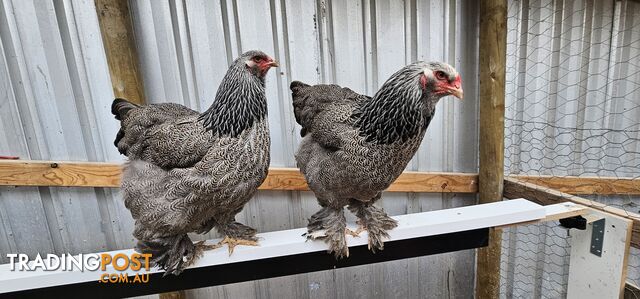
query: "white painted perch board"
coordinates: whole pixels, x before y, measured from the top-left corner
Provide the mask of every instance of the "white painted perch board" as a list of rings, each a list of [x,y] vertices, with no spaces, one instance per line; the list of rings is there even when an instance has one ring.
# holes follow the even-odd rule
[[[546,215],[545,207],[523,199],[516,199],[507,201],[397,216],[392,217],[399,222],[399,226],[389,232],[391,240],[399,240],[464,231],[543,219]],[[210,266],[247,261],[327,250],[327,245],[321,241],[306,241],[302,234],[306,232],[305,228],[271,232],[258,234],[260,241],[260,247],[242,246],[236,247],[234,254],[230,257],[226,247],[206,252],[191,268]],[[107,272],[97,271],[93,272],[87,271],[32,271],[28,272],[10,271],[10,264],[0,265],[0,293],[93,281],[97,281],[102,273],[126,273],[132,275],[136,273],[153,273],[161,271],[153,267],[149,272],[143,271],[135,272],[128,270],[122,272],[107,268]],[[367,244],[367,234],[365,230],[359,237],[346,236],[349,247]],[[132,249],[108,252],[112,254],[122,253],[129,255],[133,253]],[[209,243],[215,243],[219,240],[210,240]],[[354,230],[356,225],[350,225]]]

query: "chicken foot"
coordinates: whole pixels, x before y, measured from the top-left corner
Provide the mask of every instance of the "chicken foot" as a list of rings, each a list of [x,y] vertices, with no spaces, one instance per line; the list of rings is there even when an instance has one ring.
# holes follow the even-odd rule
[[[314,240],[319,239],[324,241],[329,244],[328,253],[334,253],[336,258],[349,257],[349,252],[346,240],[347,229],[346,226],[346,220],[343,208],[337,209],[326,207],[323,208],[310,217],[307,229],[307,233],[303,235],[309,239]]]
[[[137,251],[151,254],[151,264],[165,270],[164,277],[170,274],[179,275],[186,268],[194,263],[202,254],[207,245],[203,245],[204,241],[194,244],[186,234],[177,236],[157,238],[152,240],[139,240],[136,247]]]
[[[345,229],[347,235],[351,235],[353,237],[359,237],[359,234],[364,231],[366,231],[366,228],[362,225],[361,225],[358,220],[359,227],[354,231],[348,228]]]
[[[382,209],[375,206],[370,202],[363,202],[355,200],[351,200],[348,208],[360,219],[358,221],[362,228],[368,231],[369,238],[368,239],[368,249],[374,252],[385,249],[383,239],[388,239],[389,237],[387,231],[397,227],[397,221],[388,216]]]
[[[239,245],[252,246],[259,246],[258,239],[256,236],[257,231],[254,229],[238,222],[234,221],[220,228],[220,230],[225,236],[221,241],[213,246],[219,246],[216,248],[223,246],[225,243],[228,247],[230,257],[233,254],[235,247]]]

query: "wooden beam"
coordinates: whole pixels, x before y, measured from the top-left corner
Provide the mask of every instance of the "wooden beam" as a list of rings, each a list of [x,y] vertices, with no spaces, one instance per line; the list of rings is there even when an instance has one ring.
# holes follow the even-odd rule
[[[0,185],[11,186],[46,186],[69,187],[119,187],[122,164],[117,163],[99,162],[72,162],[21,160],[0,161]],[[604,177],[566,177],[532,176],[507,176],[507,178],[526,182],[571,194],[603,194],[632,195],[636,194],[633,188],[639,188],[640,179],[623,179]],[[387,191],[394,192],[478,193],[478,175],[474,173],[408,172],[404,172]],[[296,168],[271,168],[269,177],[260,188],[264,190],[281,190],[304,191],[309,190],[304,179]]]
[[[66,162],[19,160],[0,161],[0,185],[11,186],[44,186],[67,187],[119,187],[122,165],[117,163],[91,162]],[[389,189],[390,192],[421,192],[444,193],[477,193],[477,175],[472,173],[442,173],[404,172]],[[306,181],[297,168],[270,168],[268,177],[260,187],[261,190],[280,190],[303,191],[309,190]]]
[[[640,248],[640,214],[635,213],[594,201],[541,186],[511,178],[505,178],[504,183],[504,197],[510,199],[523,198],[545,205],[554,204],[562,202],[572,202],[629,219],[633,221],[631,244],[632,247]]]
[[[528,222],[514,223],[502,226],[498,226],[497,228],[505,228],[513,226],[525,225],[536,224],[544,222],[553,221],[562,219],[569,218],[581,215],[586,215],[590,209],[584,206],[576,204],[569,202],[564,203],[559,203],[545,206],[546,215],[544,218],[537,220]]]
[[[506,62],[506,21],[507,5],[506,0],[481,0],[479,4],[479,14],[480,18],[479,31],[479,114],[480,118],[479,135],[480,142],[479,149],[479,203],[485,203],[494,202],[502,200],[504,164],[504,113]],[[489,247],[477,249],[476,298],[498,298],[500,286],[500,264],[502,240],[502,230],[493,228],[490,232]]]
[[[49,186],[72,187],[118,187],[120,183],[120,178],[122,165],[114,163],[86,162],[65,162],[43,161],[13,160],[0,161],[0,185],[13,186]]]
[[[428,172],[404,172],[399,177],[386,191],[393,192],[412,192],[416,193],[420,192],[431,193],[478,193],[478,176],[474,173],[450,173]]]
[[[182,299],[187,298],[186,292],[183,290],[178,290],[178,291],[163,293],[157,294],[159,295],[159,299]]]
[[[542,186],[566,193],[577,195],[588,195],[592,194],[605,195],[640,195],[640,178],[597,177],[553,176],[512,175],[508,177]]]
[[[144,105],[145,101],[142,77],[139,71],[139,64],[131,19],[128,4],[128,0],[95,0],[95,4],[99,21],[105,52],[108,64],[114,93],[115,97],[124,98],[132,102]]]

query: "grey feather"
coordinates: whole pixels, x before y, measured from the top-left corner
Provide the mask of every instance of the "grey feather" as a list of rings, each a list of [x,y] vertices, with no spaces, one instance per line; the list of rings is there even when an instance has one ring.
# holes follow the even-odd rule
[[[178,274],[200,254],[199,250],[188,238],[187,233],[205,233],[214,227],[222,234],[235,238],[255,240],[255,229],[235,222],[235,216],[251,198],[266,177],[270,160],[269,155],[270,142],[263,73],[257,73],[244,62],[257,55],[267,55],[258,51],[252,51],[244,54],[234,62],[223,79],[211,108],[202,114],[178,104],[162,104],[131,107],[120,100],[114,101],[114,108],[126,107],[126,112],[116,108],[117,117],[121,117],[121,130],[116,141],[117,148],[131,159],[124,167],[121,186],[125,203],[135,221],[134,237],[138,239],[138,250],[154,254],[153,262],[173,274]]]
[[[343,209],[347,205],[358,217],[360,222],[369,232],[369,245],[372,250],[383,249],[382,238],[387,236],[386,231],[396,226],[395,221],[373,204],[401,173],[417,150],[434,115],[437,102],[443,96],[432,93],[435,79],[429,77],[423,88],[420,81],[426,70],[442,70],[454,77],[458,75],[451,66],[441,63],[416,62],[401,69],[387,80],[373,98],[358,94],[349,89],[334,85],[319,85],[311,86],[297,81],[291,83],[295,119],[302,127],[304,137],[296,154],[296,162],[323,209],[310,218],[308,230],[310,237],[319,230],[326,230],[330,251],[340,257],[349,255],[344,236],[345,225]]]

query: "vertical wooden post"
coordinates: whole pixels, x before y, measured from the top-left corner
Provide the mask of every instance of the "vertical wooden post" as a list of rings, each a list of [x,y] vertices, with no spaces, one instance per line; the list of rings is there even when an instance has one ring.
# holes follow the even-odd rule
[[[100,25],[103,42],[108,63],[114,94],[117,97],[123,98],[135,103],[144,104],[145,102],[142,77],[139,71],[139,64],[130,13],[129,11],[128,0],[95,0],[95,4]]]
[[[139,62],[129,7],[128,0],[95,0],[95,4],[101,32],[103,43],[108,64],[113,89],[115,97],[122,98],[138,104],[145,104],[145,100],[143,82],[141,74],[139,70]],[[184,291],[178,291],[158,294],[160,299],[176,299],[185,298],[186,296]]]
[[[479,63],[480,124],[479,169],[479,203],[488,203],[502,200],[504,170],[504,114],[506,55],[506,21],[507,5],[506,0],[480,0]],[[489,247],[477,250],[476,294],[476,298],[499,298],[500,283],[501,229],[492,229],[490,233]]]

